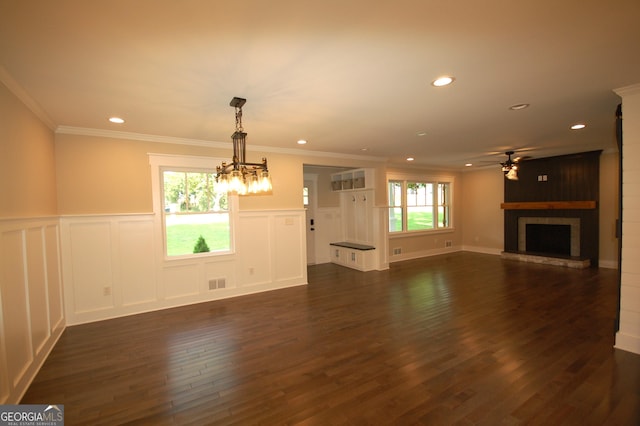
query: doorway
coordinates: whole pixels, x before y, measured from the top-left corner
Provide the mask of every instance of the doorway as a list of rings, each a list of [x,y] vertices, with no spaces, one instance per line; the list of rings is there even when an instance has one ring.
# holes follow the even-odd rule
[[[305,175],[303,189],[303,202],[305,210],[306,224],[306,241],[307,261],[307,265],[311,265],[316,264],[315,241],[315,224],[316,196],[317,176]]]

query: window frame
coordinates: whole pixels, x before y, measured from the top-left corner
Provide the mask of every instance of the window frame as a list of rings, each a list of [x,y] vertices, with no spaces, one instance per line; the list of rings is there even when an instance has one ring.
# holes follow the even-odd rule
[[[221,158],[203,157],[157,154],[148,154],[152,175],[152,186],[153,208],[157,229],[159,233],[160,248],[162,259],[166,262],[172,262],[186,260],[218,258],[236,254],[235,235],[238,219],[238,195],[231,194],[227,195],[229,222],[229,250],[220,250],[201,253],[168,256],[167,249],[166,218],[164,207],[164,171],[169,171],[216,174],[215,165],[228,160]],[[195,215],[204,213],[191,213]]]
[[[401,236],[440,233],[454,231],[453,214],[454,204],[453,206],[454,177],[450,176],[431,176],[409,175],[389,174],[386,181],[387,191],[387,210],[388,216],[386,229],[389,236]],[[425,201],[425,206],[431,207],[432,212],[433,224],[433,228],[408,230],[409,214],[409,207],[416,207],[408,205],[407,195],[407,191],[409,184],[428,184],[432,185],[431,202]],[[400,230],[391,231],[390,226],[391,209],[400,209],[402,221]],[[401,200],[400,205],[396,205],[390,199],[392,183],[400,185],[400,194]],[[439,214],[441,206],[448,210],[448,214],[445,216],[448,221],[447,226],[441,226]],[[447,185],[446,198],[442,204],[439,203],[440,191],[440,185]]]

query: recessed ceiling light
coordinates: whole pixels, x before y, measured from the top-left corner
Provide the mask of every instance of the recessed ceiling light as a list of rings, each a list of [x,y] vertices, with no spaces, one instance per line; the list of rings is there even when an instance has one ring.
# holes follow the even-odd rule
[[[306,144],[307,142],[306,140],[300,139],[302,140],[298,140],[297,143],[297,144],[302,145]]]
[[[406,158],[406,161],[414,161],[414,158],[413,157],[410,157]]]
[[[512,105],[508,108],[511,110],[521,110],[526,108],[530,106],[530,104],[526,103],[523,103],[519,104]]]
[[[440,87],[448,85],[452,83],[455,79],[454,77],[446,76],[442,76],[433,81],[432,84],[433,86]]]
[[[466,162],[465,167],[470,167],[474,164],[470,163],[467,163]]]
[[[421,136],[426,136],[427,132],[425,131],[419,131],[418,133],[417,131],[417,136],[423,137]]]
[[[573,130],[577,130],[582,129],[586,127],[586,125],[582,123],[578,123],[571,126],[572,131]]]
[[[109,120],[112,123],[118,124],[122,124],[126,121],[125,120],[119,117],[110,117]]]
[[[361,151],[364,152],[365,152],[369,150],[369,148],[368,148],[364,147],[366,148],[361,148]]]

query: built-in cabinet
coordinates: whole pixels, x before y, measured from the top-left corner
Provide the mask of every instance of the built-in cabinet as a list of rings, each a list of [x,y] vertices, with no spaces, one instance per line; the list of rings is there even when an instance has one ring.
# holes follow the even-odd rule
[[[333,243],[331,246],[331,262],[362,271],[368,271],[376,269],[376,249],[371,246],[366,246],[358,247],[358,245],[352,245],[348,243]]]
[[[378,261],[377,257],[379,253],[376,249],[376,238],[374,221],[375,208],[374,169],[355,169],[333,174],[331,178],[332,191],[340,191],[340,200],[342,221],[341,240],[330,244],[331,262],[363,271],[378,269]]]

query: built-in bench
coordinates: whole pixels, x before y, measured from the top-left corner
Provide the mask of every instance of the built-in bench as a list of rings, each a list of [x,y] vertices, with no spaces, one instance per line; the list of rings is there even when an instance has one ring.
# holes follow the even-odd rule
[[[374,246],[363,244],[348,242],[335,242],[330,243],[331,253],[331,261],[334,263],[362,271],[369,271],[375,269],[375,262],[377,253]]]
[[[347,248],[358,250],[373,250],[376,248],[373,246],[367,245],[349,242],[332,242],[334,243],[330,243],[330,245]]]

